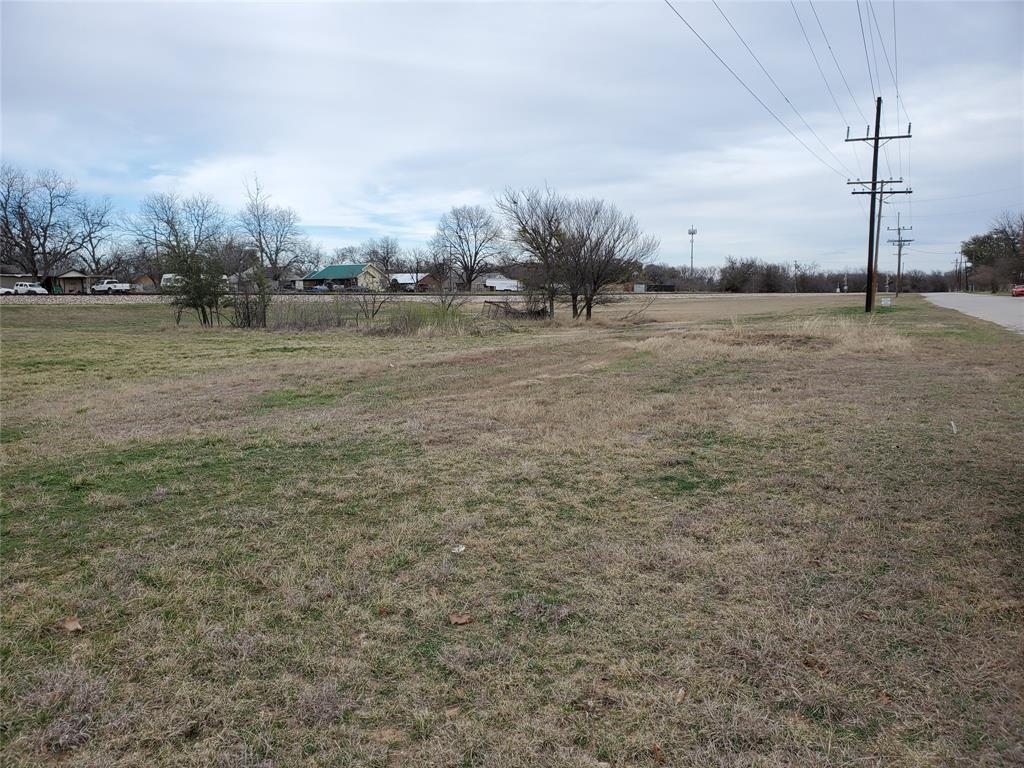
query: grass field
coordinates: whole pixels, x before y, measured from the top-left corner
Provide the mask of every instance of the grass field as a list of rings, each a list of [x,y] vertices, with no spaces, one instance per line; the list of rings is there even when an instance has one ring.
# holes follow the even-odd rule
[[[643,323],[621,321],[624,305],[606,306],[593,326],[487,326],[452,336],[368,336],[345,331],[294,333],[176,328],[166,306],[2,308],[2,575],[2,765],[147,766],[846,766],[1020,765],[1024,760],[1024,338],[907,296],[868,323],[855,296],[769,298],[659,299]]]

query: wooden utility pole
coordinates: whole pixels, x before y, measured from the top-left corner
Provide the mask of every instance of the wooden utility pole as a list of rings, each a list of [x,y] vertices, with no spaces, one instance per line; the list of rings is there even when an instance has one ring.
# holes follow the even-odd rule
[[[883,185],[878,181],[878,170],[879,150],[883,143],[891,140],[911,137],[910,124],[905,135],[880,136],[882,98],[877,96],[874,129],[874,135],[861,138],[850,138],[848,128],[846,142],[863,141],[872,143],[872,176],[870,181],[855,181],[847,183],[869,185],[869,190],[856,191],[852,194],[871,194],[868,219],[868,244],[867,265],[868,277],[865,302],[865,312],[869,313],[873,311],[877,289],[877,258],[881,221],[881,194]],[[891,194],[909,194],[912,190],[892,191]],[[876,225],[876,203],[878,207],[878,220]],[[894,179],[885,183],[897,183]]]
[[[898,179],[876,179],[875,184],[877,191],[873,194],[867,189],[853,191],[853,195],[863,195],[872,194],[872,198],[877,198],[877,215],[876,220],[872,221],[872,231],[871,235],[873,256],[872,268],[869,272],[867,291],[871,296],[871,303],[872,309],[866,309],[869,313],[873,309],[878,283],[878,268],[880,256],[880,243],[883,206],[887,196],[898,194],[910,194],[913,190],[906,189],[900,190],[886,189],[886,185],[903,184],[903,178]],[[848,181],[847,185],[867,185],[871,182],[863,181]]]
[[[897,227],[893,228],[889,226],[888,231],[897,231],[897,236],[893,239],[889,239],[888,242],[897,245],[897,257],[898,261],[896,285],[896,295],[899,296],[901,292],[902,270],[902,252],[904,245],[915,241],[912,239],[903,238],[903,232],[913,230],[912,226],[904,227],[900,225],[900,215],[898,211],[897,216]]]

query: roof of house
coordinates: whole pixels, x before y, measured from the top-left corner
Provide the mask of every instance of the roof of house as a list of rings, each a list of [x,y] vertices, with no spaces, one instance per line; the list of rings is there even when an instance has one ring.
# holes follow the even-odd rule
[[[415,273],[393,273],[389,276],[391,281],[401,284],[413,284],[430,276],[425,272],[417,272]]]
[[[323,280],[350,279],[358,277],[368,268],[369,264],[345,264],[341,265],[330,265],[318,271],[305,276],[304,280]]]

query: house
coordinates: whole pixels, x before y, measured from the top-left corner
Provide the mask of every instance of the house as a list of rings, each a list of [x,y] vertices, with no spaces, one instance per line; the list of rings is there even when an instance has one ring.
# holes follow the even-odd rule
[[[473,282],[471,288],[474,291],[509,292],[517,292],[523,290],[523,285],[520,281],[508,278],[504,274],[496,272],[489,272],[478,276]]]
[[[132,284],[132,291],[151,293],[158,290],[159,285],[149,274],[138,274],[133,276],[129,282]]]
[[[36,282],[35,276],[30,273],[24,273],[21,268],[17,267],[16,265],[0,264],[0,286],[7,288],[13,288],[14,284],[18,282]]]
[[[302,290],[303,284],[303,275],[300,273],[296,273],[289,271],[285,271],[280,276],[279,280],[272,282],[272,288],[276,290]]]
[[[485,290],[501,292],[519,292],[523,290],[523,285],[517,280],[501,277],[492,277],[484,279]]]
[[[281,290],[301,290],[302,286],[303,275],[286,270],[281,272],[278,281],[271,278],[265,269],[263,274],[268,278],[270,290],[274,291]],[[247,288],[251,289],[255,286],[260,269],[255,265],[240,272],[227,277],[228,284],[234,291]]]
[[[58,275],[52,279],[52,287],[53,293],[66,294],[86,294],[90,292],[93,285],[106,277],[99,275],[88,275],[78,270],[72,269]]]
[[[400,291],[406,291],[410,292],[414,291],[421,292],[429,290],[436,286],[436,279],[428,273],[422,272],[414,272],[412,273],[394,273],[390,275],[390,282],[392,289]]]
[[[644,283],[638,282],[636,283],[628,284],[620,288],[614,285],[609,287],[609,292],[617,292],[623,289],[625,292],[642,293],[655,293],[676,292],[676,285],[672,283]]]
[[[368,290],[382,290],[386,284],[387,277],[379,268],[372,264],[344,264],[327,266],[302,278],[303,286],[307,288],[315,286],[325,286],[332,289],[361,288]]]

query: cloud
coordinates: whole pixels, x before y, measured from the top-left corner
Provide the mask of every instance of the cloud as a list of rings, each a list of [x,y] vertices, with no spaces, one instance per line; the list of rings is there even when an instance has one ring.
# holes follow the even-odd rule
[[[149,191],[166,190],[213,195],[230,210],[241,205],[243,180],[256,173],[277,202],[294,207],[312,231],[336,243],[370,234],[394,234],[410,246],[426,240],[440,213],[455,203],[489,203],[504,186],[551,184],[571,194],[606,196],[662,238],[662,257],[677,264],[689,260],[688,226],[698,226],[697,261],[711,265],[731,254],[857,267],[863,258],[866,214],[860,200],[766,114],[661,3],[172,4],[64,5],[7,3],[2,8],[2,122],[4,159],[33,167],[51,166],[75,175],[90,194],[111,193],[119,205],[132,206]],[[951,196],[1022,182],[1022,82],[1015,37],[1023,16],[1018,3],[899,4],[901,91],[915,124],[912,145],[889,148],[889,164],[903,165],[921,198]],[[722,6],[817,134],[853,173],[866,172],[865,146],[844,144],[845,127],[820,79],[791,12],[779,3]],[[836,165],[784,103],[710,4],[683,3],[679,7],[713,46],[809,145]],[[915,237],[928,248],[945,249],[986,224],[985,214],[961,213],[1020,201],[1013,192],[919,207]],[[822,3],[818,12],[863,111],[870,111],[871,95],[853,6]],[[833,69],[827,70],[846,118],[861,120]],[[897,122],[885,63],[881,75],[889,128]],[[945,257],[928,255],[914,266],[945,266]],[[964,48],[961,36],[968,32],[987,45]],[[817,53],[830,65],[819,36]]]

